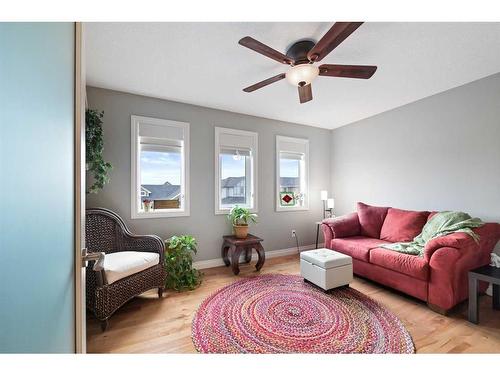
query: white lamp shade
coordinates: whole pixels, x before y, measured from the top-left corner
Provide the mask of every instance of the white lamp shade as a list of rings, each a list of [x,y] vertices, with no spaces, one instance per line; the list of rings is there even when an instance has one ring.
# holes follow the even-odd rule
[[[333,209],[334,207],[334,198],[330,198],[328,199],[327,200],[327,208],[329,209]]]
[[[323,189],[320,193],[322,202],[323,201],[326,201],[328,198],[328,191],[324,190]]]

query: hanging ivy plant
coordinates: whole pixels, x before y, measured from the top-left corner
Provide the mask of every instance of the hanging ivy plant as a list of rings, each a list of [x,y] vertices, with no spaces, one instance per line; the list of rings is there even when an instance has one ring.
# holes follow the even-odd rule
[[[109,182],[108,172],[112,169],[112,165],[103,159],[103,151],[104,143],[103,138],[102,119],[105,113],[92,109],[86,109],[86,170],[91,173],[94,179],[94,183],[88,189],[87,193],[96,193],[103,188],[105,184]]]

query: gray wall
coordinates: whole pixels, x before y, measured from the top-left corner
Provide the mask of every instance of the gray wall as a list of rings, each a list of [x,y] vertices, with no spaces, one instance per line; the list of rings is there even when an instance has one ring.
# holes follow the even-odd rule
[[[224,215],[214,215],[214,127],[219,126],[259,132],[258,196],[259,223],[251,228],[251,232],[263,237],[266,251],[294,247],[296,242],[291,236],[291,230],[296,228],[300,245],[314,244],[316,231],[315,221],[322,219],[322,203],[319,198],[321,189],[329,189],[330,179],[330,131],[323,129],[282,122],[223,111],[98,88],[87,87],[89,107],[104,111],[105,159],[113,164],[110,183],[100,193],[87,195],[87,207],[103,206],[114,210],[121,215],[134,232],[156,234],[164,238],[177,234],[192,234],[198,239],[199,251],[196,261],[220,258],[221,236],[232,231]],[[130,115],[138,115],[162,118],[190,123],[191,151],[190,181],[191,185],[191,217],[175,218],[131,219],[130,204]],[[275,212],[275,139],[276,134],[308,138],[310,142],[310,210],[293,212]]]
[[[342,214],[354,211],[356,200],[378,205],[388,205],[400,208],[430,210],[461,210],[488,220],[500,221],[500,73],[491,76],[334,130],[331,135],[332,183],[338,213]]]

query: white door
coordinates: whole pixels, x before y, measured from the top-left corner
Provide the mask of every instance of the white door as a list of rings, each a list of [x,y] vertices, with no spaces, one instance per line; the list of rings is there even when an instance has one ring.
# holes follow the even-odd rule
[[[0,293],[0,353],[72,353],[76,352],[75,325],[75,174],[74,156],[75,152],[75,41],[76,27],[73,22],[0,22],[0,182]]]

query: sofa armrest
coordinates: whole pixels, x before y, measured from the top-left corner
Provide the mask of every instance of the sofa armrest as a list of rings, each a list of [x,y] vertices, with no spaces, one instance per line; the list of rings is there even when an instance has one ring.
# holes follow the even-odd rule
[[[447,311],[468,297],[468,273],[470,270],[489,263],[488,259],[483,256],[484,254],[474,247],[467,246],[463,248],[447,247],[439,247],[432,255],[429,262],[430,274],[428,288],[428,303]],[[479,289],[482,293],[486,289],[487,285],[482,283]]]
[[[479,244],[475,242],[473,238],[467,234],[462,232],[456,232],[447,235],[438,237],[431,240],[427,243],[424,249],[424,259],[429,261],[434,253],[439,249],[444,247],[456,249],[460,249],[471,248],[479,251]]]
[[[325,244],[328,247],[330,241],[335,238],[341,238],[346,237],[355,236],[360,234],[360,225],[358,216],[357,212],[349,214],[334,218],[326,219],[322,221],[322,229],[324,234]]]
[[[495,223],[487,223],[473,231],[479,235],[479,244],[468,235],[460,232],[436,238],[429,242],[424,250],[424,257],[429,262],[430,272],[428,291],[428,302],[443,309],[449,309],[468,297],[468,272],[472,269],[488,264],[490,260],[490,254],[500,237],[500,226]],[[480,283],[479,291],[485,291],[487,283]]]
[[[107,285],[105,274],[105,272],[103,268],[98,269],[94,269],[94,261],[89,261],[86,268],[87,290],[92,292],[91,293],[95,293],[95,288],[104,287],[102,286]]]
[[[479,236],[479,243],[475,241],[472,237],[462,232],[456,232],[448,235],[435,238],[427,243],[424,250],[424,257],[428,262],[431,258],[433,253],[441,247],[449,247],[457,249],[462,249],[469,248],[474,251],[479,252],[479,256],[484,259],[490,259],[490,254],[493,250],[495,246],[500,239],[500,224],[496,223],[486,223],[483,225],[472,230]]]

